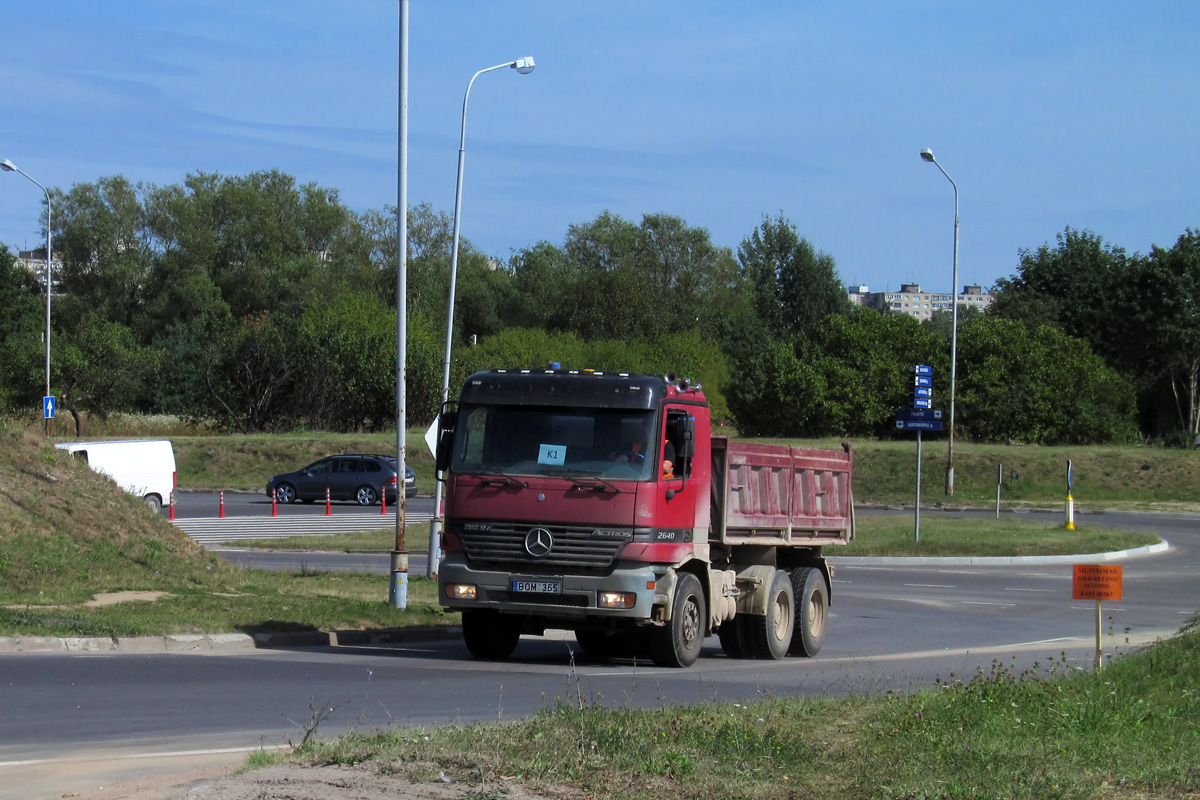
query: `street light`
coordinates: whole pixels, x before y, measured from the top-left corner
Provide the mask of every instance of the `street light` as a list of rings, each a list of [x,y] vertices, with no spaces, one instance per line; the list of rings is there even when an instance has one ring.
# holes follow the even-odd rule
[[[465,150],[465,130],[467,106],[472,85],[479,76],[485,73],[505,68],[511,68],[524,75],[532,72],[535,67],[534,58],[526,57],[480,70],[473,75],[469,82],[464,96],[457,170],[456,192],[453,219],[453,234],[447,328],[443,370],[441,400],[443,407],[448,400],[457,269],[461,220],[461,211]],[[427,574],[431,579],[437,575],[440,534],[442,519],[442,482],[436,481],[433,517],[430,528]]]
[[[955,206],[953,251],[952,295],[951,377],[950,382],[949,423],[948,450],[946,480],[946,494],[951,497],[954,493],[954,477],[953,454],[955,413],[956,352],[958,307],[957,298],[958,274],[959,205],[958,191],[955,182],[936,160],[931,150],[927,148],[920,152],[922,160],[934,164],[950,182],[954,190]]]
[[[7,159],[3,159],[0,163],[0,169],[7,172],[16,172],[25,177],[41,189],[45,193],[47,205],[45,291],[46,304],[45,323],[45,396],[50,397],[50,381],[51,347],[50,341],[51,295],[51,200],[49,191],[42,185]],[[50,435],[50,418],[46,416],[46,434]]]

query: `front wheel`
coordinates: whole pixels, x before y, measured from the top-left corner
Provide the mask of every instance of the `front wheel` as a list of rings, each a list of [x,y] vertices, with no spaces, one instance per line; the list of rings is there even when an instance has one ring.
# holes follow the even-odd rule
[[[515,649],[520,637],[520,623],[508,617],[503,617],[493,611],[475,610],[463,612],[462,619],[463,634],[465,643],[471,655],[479,659],[498,660],[507,659]]]
[[[143,499],[153,512],[157,513],[162,507],[162,499],[156,494],[147,494]]]
[[[282,483],[277,486],[274,491],[276,501],[279,503],[288,504],[293,503],[296,499],[296,492],[294,487],[290,484],[286,483]]]
[[[671,606],[671,617],[667,624],[652,631],[650,642],[652,659],[657,666],[678,668],[687,667],[693,664],[699,655],[704,637],[707,621],[706,603],[700,581],[691,573],[679,573]]]
[[[355,496],[356,502],[360,505],[368,506],[378,503],[379,493],[372,486],[360,486],[356,491]]]
[[[788,653],[794,655],[813,657],[820,651],[826,635],[829,600],[828,591],[824,577],[819,569],[811,567],[804,567],[793,570],[791,577],[791,581],[799,613]]]

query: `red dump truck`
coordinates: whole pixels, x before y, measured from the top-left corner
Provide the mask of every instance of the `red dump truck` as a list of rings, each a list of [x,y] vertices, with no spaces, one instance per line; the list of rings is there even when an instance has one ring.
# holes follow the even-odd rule
[[[740,442],[712,434],[709,406],[700,386],[673,377],[552,369],[480,371],[466,381],[458,401],[439,416],[437,462],[447,490],[438,595],[444,608],[461,611],[465,643],[475,657],[500,660],[512,655],[521,635],[541,635],[548,629],[572,630],[582,650],[597,656],[649,656],[660,666],[687,667],[697,659],[704,638],[715,631],[727,656],[782,659],[786,654],[814,656],[825,639],[833,571],[822,555],[825,545],[844,545],[854,536],[850,448],[834,451]]]

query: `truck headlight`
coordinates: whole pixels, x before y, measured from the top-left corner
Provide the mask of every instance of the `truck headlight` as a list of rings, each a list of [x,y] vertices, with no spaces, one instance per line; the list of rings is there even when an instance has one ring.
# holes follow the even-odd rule
[[[475,585],[461,584],[450,584],[446,586],[447,597],[459,600],[475,600],[477,593]]]
[[[629,592],[600,592],[599,597],[599,607],[603,608],[620,609],[626,609],[633,608],[636,602],[636,594]]]

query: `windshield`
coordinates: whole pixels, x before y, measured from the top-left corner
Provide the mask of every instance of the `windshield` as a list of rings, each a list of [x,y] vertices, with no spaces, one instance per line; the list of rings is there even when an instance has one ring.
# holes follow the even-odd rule
[[[460,473],[536,475],[633,480],[650,480],[654,475],[654,412],[646,410],[561,408],[541,406],[493,406],[465,405],[460,408],[451,469]]]

